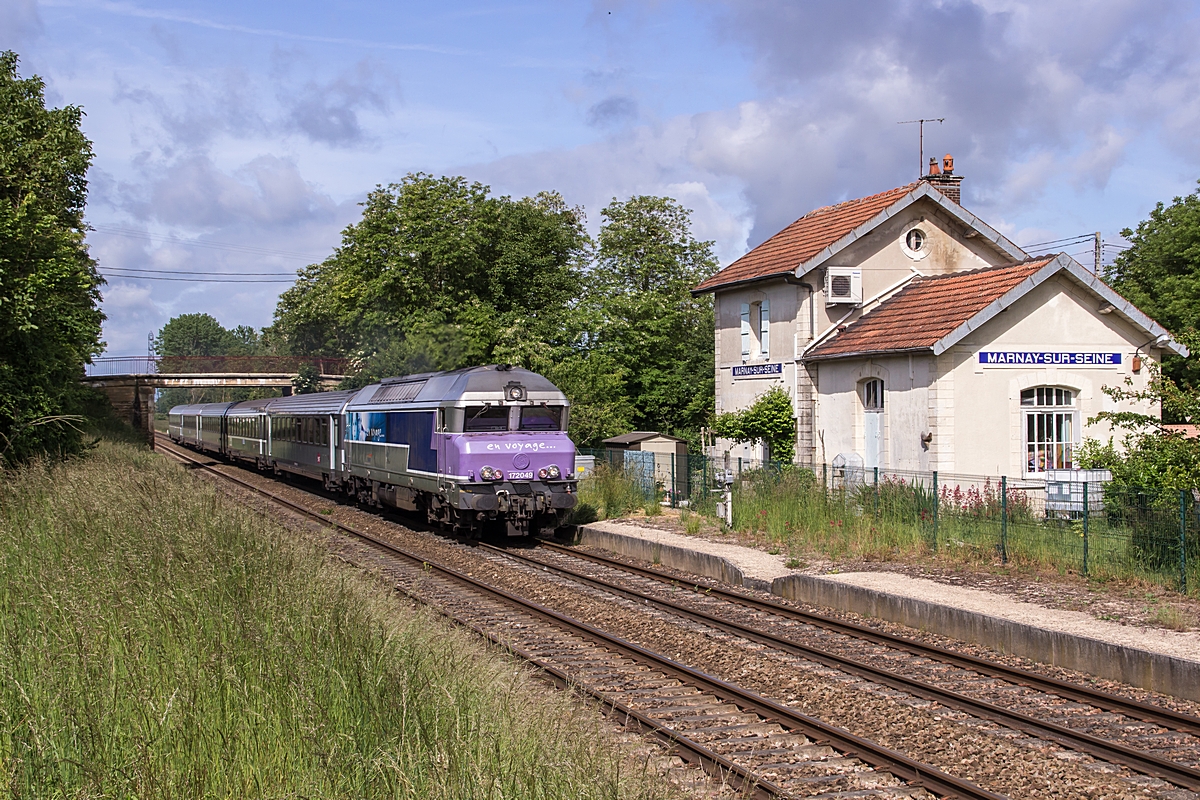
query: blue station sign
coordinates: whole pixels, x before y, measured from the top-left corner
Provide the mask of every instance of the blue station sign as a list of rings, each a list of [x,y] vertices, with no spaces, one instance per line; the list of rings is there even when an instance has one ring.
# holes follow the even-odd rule
[[[978,356],[980,365],[990,367],[1061,366],[1084,367],[1119,367],[1122,362],[1121,352],[1062,352],[1040,351],[979,351]]]
[[[734,379],[743,378],[755,378],[781,376],[783,372],[783,363],[767,363],[763,364],[745,365],[732,366],[732,376]]]

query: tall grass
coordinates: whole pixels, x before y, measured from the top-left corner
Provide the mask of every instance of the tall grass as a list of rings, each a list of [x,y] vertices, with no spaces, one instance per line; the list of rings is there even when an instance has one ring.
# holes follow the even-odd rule
[[[126,445],[103,444],[86,460],[5,474],[0,485],[0,781],[9,797],[206,797],[583,798],[658,797],[664,793],[655,779],[635,768],[566,700],[543,700],[516,663],[424,611],[405,610],[370,581],[328,561],[323,552],[234,504],[159,457]]]
[[[598,463],[593,473],[578,484],[578,505],[573,515],[573,521],[580,524],[598,519],[610,519],[624,516],[639,509],[648,516],[661,514],[660,493],[647,491],[640,482],[621,469],[605,463]]]
[[[1007,525],[1003,530],[1000,486],[988,481],[964,491],[959,486],[942,486],[936,497],[932,487],[921,482],[890,477],[875,485],[828,489],[810,470],[794,469],[781,472],[764,470],[743,473],[734,485],[733,527],[792,555],[819,554],[836,559],[849,558],[877,561],[935,558],[960,563],[994,563],[1003,556],[1017,569],[1084,573],[1084,528],[1082,520],[1047,519],[1024,490],[1008,490]],[[1127,507],[1121,516],[1108,511],[1092,515],[1087,532],[1087,575],[1092,578],[1144,580],[1169,586],[1178,586],[1178,511]],[[1193,594],[1200,585],[1200,536],[1189,528],[1188,585]]]

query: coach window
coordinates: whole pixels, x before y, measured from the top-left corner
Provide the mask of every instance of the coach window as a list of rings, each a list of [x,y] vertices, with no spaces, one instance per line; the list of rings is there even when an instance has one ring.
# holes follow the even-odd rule
[[[1021,391],[1020,401],[1024,417],[1027,469],[1028,474],[1042,473],[1051,469],[1074,469],[1074,449],[1078,427],[1075,403],[1076,394],[1072,389],[1059,387],[1036,387]]]

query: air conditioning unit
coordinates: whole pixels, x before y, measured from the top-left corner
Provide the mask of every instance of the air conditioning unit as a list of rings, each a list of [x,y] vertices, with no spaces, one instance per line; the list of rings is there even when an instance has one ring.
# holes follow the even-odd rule
[[[861,304],[863,300],[862,283],[862,272],[860,268],[838,267],[829,267],[826,271],[826,279],[825,292],[827,305],[844,304]]]

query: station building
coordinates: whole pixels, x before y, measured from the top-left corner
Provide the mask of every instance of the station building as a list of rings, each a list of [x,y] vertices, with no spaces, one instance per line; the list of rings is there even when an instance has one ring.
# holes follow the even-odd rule
[[[797,427],[797,462],[808,465],[846,462],[870,468],[1038,479],[1046,470],[1076,468],[1075,453],[1084,436],[1105,439],[1112,433],[1104,424],[1086,425],[1101,410],[1158,411],[1146,405],[1117,404],[1100,390],[1106,386],[1146,387],[1149,367],[1165,353],[1188,354],[1167,332],[1067,254],[1032,257],[960,205],[960,177],[948,155],[941,169],[932,159],[930,174],[910,185],[811,211],[692,290],[715,295],[716,408],[719,413],[745,409],[773,385],[792,395]],[[754,460],[769,456],[761,447],[717,440],[714,454]]]

